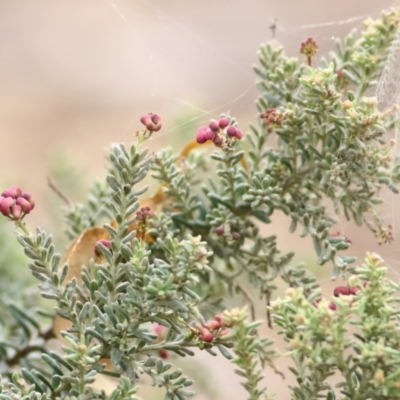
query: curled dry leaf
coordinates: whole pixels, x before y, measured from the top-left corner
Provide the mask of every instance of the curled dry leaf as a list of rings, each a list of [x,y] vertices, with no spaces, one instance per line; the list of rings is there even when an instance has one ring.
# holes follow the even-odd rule
[[[83,266],[89,267],[91,258],[97,262],[101,262],[101,256],[96,256],[94,250],[97,242],[102,239],[109,240],[110,238],[108,231],[102,227],[91,227],[82,232],[70,245],[67,251],[62,264],[68,263],[69,267],[68,273],[64,282],[69,282],[72,278],[76,278],[78,285],[82,285],[81,273]],[[149,206],[154,212],[159,212],[167,202],[168,196],[165,192],[165,185],[161,185],[153,196],[143,200],[140,205],[142,207]],[[111,392],[115,387],[118,381],[108,376],[100,375],[93,384],[93,388],[97,390],[103,390],[107,393]],[[71,322],[56,315],[53,326],[54,334],[59,340],[64,341],[61,332],[69,329]],[[140,240],[145,240],[149,243],[154,240],[148,233],[144,233],[139,230],[137,222],[133,222],[129,227],[129,232],[136,230],[137,232],[136,237]],[[199,146],[195,139],[184,147],[177,162],[179,164],[182,158],[186,158],[192,150]],[[103,359],[99,362],[105,363],[108,370],[113,369],[112,364],[110,359]],[[117,222],[114,220],[109,224],[116,229]],[[247,170],[247,164],[242,158],[242,165]]]
[[[75,277],[79,286],[81,283],[81,273],[83,265],[88,266],[91,259],[95,257],[94,249],[97,242],[102,239],[109,239],[109,234],[105,228],[95,227],[87,229],[70,244],[63,262],[61,265],[68,263],[69,267],[68,273],[64,282],[68,282]],[[61,331],[66,330],[70,327],[71,324],[69,320],[64,319],[57,315],[55,318],[53,327],[55,335],[58,339],[62,339]]]

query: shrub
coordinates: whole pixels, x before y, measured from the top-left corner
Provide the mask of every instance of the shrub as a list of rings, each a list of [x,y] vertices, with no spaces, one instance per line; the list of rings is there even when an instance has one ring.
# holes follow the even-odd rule
[[[32,298],[3,303],[1,352],[3,381],[0,399],[134,399],[142,373],[151,377],[153,384],[165,390],[165,400],[190,398],[192,381],[172,365],[173,355],[193,357],[199,349],[231,359],[250,399],[273,398],[261,384],[265,364],[281,375],[274,363],[275,354],[271,340],[257,336],[258,323],[252,320],[251,304],[243,309],[227,307],[226,298],[249,300],[243,275],[266,302],[268,325],[277,325],[287,344],[297,385],[292,387],[292,399],[400,399],[400,327],[397,308],[399,285],[387,279],[383,260],[376,254],[368,254],[364,266],[352,266],[356,259],[345,253],[352,242],[332,229],[338,213],[350,220],[369,227],[382,244],[393,240],[393,230],[379,219],[380,188],[386,187],[396,193],[400,174],[398,160],[392,156],[393,142],[384,134],[394,129],[397,119],[395,106],[379,111],[376,98],[369,97],[383,69],[399,26],[400,8],[384,12],[378,21],[367,20],[361,37],[353,32],[327,57],[315,62],[318,45],[312,37],[301,43],[301,59],[287,57],[275,42],[260,46],[259,63],[254,69],[259,78],[258,123],[247,130],[227,113],[199,128],[193,139],[178,155],[165,148],[155,155],[147,153],[146,140],[162,128],[161,116],[150,113],[139,119],[144,126],[129,149],[121,144],[110,149],[107,181],[92,185],[87,203],[66,208],[67,235],[72,241],[64,258],[56,251],[51,236],[39,228],[31,233],[24,219],[35,207],[33,196],[14,185],[0,195],[0,212],[15,223],[18,240],[30,260],[29,268],[40,284],[40,295],[53,306],[55,315],[31,306]],[[274,236],[265,236],[263,228],[278,210],[288,216],[291,231],[311,237],[319,264],[332,264],[332,278],[343,277],[345,285],[336,287],[332,298],[322,299],[319,285],[304,266],[291,266],[294,253],[281,254]],[[98,376],[113,376],[118,380],[113,392],[102,391]],[[160,185],[153,197],[144,195],[148,188],[140,184],[148,174]],[[273,300],[278,276],[289,286],[285,298]],[[59,351],[48,342],[56,336],[63,344]],[[340,379],[335,388],[328,378],[335,374]],[[50,328],[43,329],[48,318],[53,320]],[[207,143],[215,150],[211,153],[196,150],[208,149]]]

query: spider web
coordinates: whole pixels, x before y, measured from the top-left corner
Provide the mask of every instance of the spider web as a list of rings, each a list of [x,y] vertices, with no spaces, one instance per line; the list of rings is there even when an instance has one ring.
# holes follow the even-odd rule
[[[164,127],[162,131],[153,137],[151,141],[159,143],[160,138],[172,143],[183,130],[190,128],[194,132],[197,126],[207,124],[210,118],[217,118],[220,113],[229,111],[241,121],[241,114],[247,116],[257,93],[255,85],[255,77],[250,68],[237,63],[231,55],[241,50],[242,43],[226,46],[220,46],[217,39],[214,43],[191,25],[195,17],[189,13],[185,15],[186,19],[178,18],[171,12],[167,12],[153,1],[141,0],[140,4],[144,7],[142,13],[132,13],[121,4],[113,0],[105,0],[127,30],[125,35],[136,35],[135,19],[140,18],[155,19],[161,25],[188,37],[194,44],[192,49],[184,48],[178,56],[185,58],[196,57],[193,52],[196,48],[200,55],[204,54],[215,63],[221,65],[235,77],[239,84],[224,81],[220,82],[219,90],[228,94],[225,100],[206,102],[214,107],[204,108],[196,103],[197,99],[189,96],[182,98],[165,95],[165,91],[159,87],[163,66],[157,62],[161,56],[176,57],[176,51],[149,46],[139,40],[139,45],[149,64],[149,73],[151,77],[150,96],[154,101],[165,100],[189,115],[185,122]],[[378,3],[375,12],[354,16],[344,19],[294,26],[283,21],[272,19],[266,25],[264,17],[236,15],[220,15],[212,13],[203,17],[205,26],[222,21],[231,20],[235,25],[250,21],[253,25],[261,22],[264,26],[264,36],[266,41],[274,37],[283,44],[289,55],[297,55],[299,44],[305,38],[312,35],[320,46],[320,54],[325,55],[333,47],[336,36],[343,37],[355,25],[360,28],[362,21],[369,17],[378,17],[382,10]],[[337,231],[353,240],[355,246],[349,248],[348,253],[357,255],[359,262],[363,259],[366,250],[378,252],[384,256],[393,274],[399,276],[400,262],[396,258],[399,248],[395,245],[378,246],[370,231],[355,229],[354,224],[347,221],[343,215],[338,215]],[[388,104],[397,103],[399,95],[398,86],[400,71],[394,67],[400,61],[399,36],[393,47],[384,72],[377,89],[379,101]],[[385,191],[383,195],[384,204],[380,209],[380,217],[385,225],[391,224],[396,233],[396,220],[395,204],[397,200],[391,192]],[[133,115],[131,124],[123,132],[117,132],[117,140],[124,141],[131,136],[133,127],[137,127],[137,115]],[[253,61],[256,62],[255,53],[257,46],[253,48]],[[232,93],[229,86],[234,86],[236,93]],[[169,94],[174,92],[170,89]],[[148,11],[152,12],[150,17]]]
[[[257,95],[255,84],[256,77],[249,66],[256,62],[256,51],[261,41],[249,43],[244,33],[242,40],[235,36],[235,41],[218,36],[209,38],[198,25],[197,20],[201,19],[205,30],[212,24],[218,24],[225,29],[240,29],[245,33],[244,25],[250,29],[259,29],[262,33],[262,41],[269,41],[275,33],[275,39],[283,44],[289,55],[298,56],[300,42],[310,36],[314,37],[319,45],[321,55],[326,55],[333,46],[336,37],[343,37],[354,26],[360,27],[362,21],[368,17],[379,17],[382,6],[381,1],[377,0],[374,12],[317,23],[299,25],[279,16],[274,20],[262,13],[231,13],[222,6],[213,5],[212,11],[206,10],[200,17],[189,11],[181,18],[174,16],[173,1],[169,3],[171,8],[168,12],[155,1],[139,0],[140,9],[132,11],[129,3],[105,0],[106,12],[114,15],[120,26],[116,33],[126,39],[126,51],[139,52],[138,69],[146,64],[147,74],[143,78],[148,90],[139,108],[132,109],[130,120],[122,124],[116,119],[109,136],[116,142],[131,142],[133,134],[139,125],[138,120],[142,114],[151,111],[167,115],[176,112],[188,115],[182,123],[167,119],[161,132],[154,135],[151,143],[154,149],[174,142],[185,143],[189,138],[182,139],[182,130],[193,130],[193,136],[197,127],[208,123],[211,118],[218,118],[220,113],[229,111],[239,120],[239,125],[245,129],[249,120],[255,121],[256,111],[253,102]],[[375,251],[382,255],[389,266],[392,276],[400,276],[400,250],[396,242],[390,246],[379,247],[369,231],[356,229],[352,223],[347,222],[343,215],[338,215],[338,231],[353,240],[354,245],[347,252],[362,261],[366,250]],[[400,63],[399,36],[393,48],[377,91],[379,100],[388,104],[398,103],[400,90],[400,70],[394,67]],[[151,29],[159,29],[161,36],[173,32],[188,39],[179,41],[180,47],[169,46],[162,37],[158,43],[147,38],[147,30],[141,31],[137,21],[147,22]],[[393,225],[396,234],[397,217],[396,210],[397,198],[388,191],[383,194],[384,204],[381,208],[384,223]],[[194,89],[176,91],[174,76],[181,73],[178,68],[180,61],[198,74],[208,75],[208,79],[203,79],[197,84],[195,75],[183,76],[184,84]],[[219,386],[231,387],[230,375],[226,383],[222,374],[218,378]],[[295,231],[290,241],[304,242]],[[153,106],[161,103],[168,104],[161,112]],[[248,58],[236,58],[237,53],[247,51]],[[236,386],[232,385],[232,398],[237,398]],[[166,59],[173,59],[172,63],[163,64]],[[326,266],[326,275],[330,276],[330,268]],[[135,45],[130,48],[132,39]]]

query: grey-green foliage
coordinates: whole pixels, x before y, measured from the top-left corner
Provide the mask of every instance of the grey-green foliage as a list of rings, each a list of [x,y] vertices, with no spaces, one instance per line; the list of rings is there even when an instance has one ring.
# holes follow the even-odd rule
[[[292,388],[294,400],[305,400],[318,398],[335,399],[335,392],[342,400],[385,399],[399,399],[400,340],[398,316],[399,291],[400,286],[386,278],[387,270],[382,261],[376,254],[369,254],[363,267],[354,268],[350,283],[357,292],[355,296],[340,296],[331,302],[324,299],[317,303],[318,292],[306,298],[301,288],[289,290],[286,297],[272,303],[273,320],[281,329],[289,348],[289,353],[295,362],[291,369],[295,376],[297,384]],[[333,388],[328,378],[335,374],[338,381]]]
[[[379,113],[374,99],[365,96],[376,82],[398,25],[400,10],[385,12],[380,20],[368,23],[368,28],[359,40],[353,32],[320,67],[307,66],[302,60],[286,57],[282,48],[274,44],[262,45],[259,55],[260,66],[256,67],[261,95],[256,104],[260,113],[259,124],[247,133],[248,147],[240,145],[244,140],[229,140],[208,157],[194,153],[182,157],[164,149],[154,157],[142,145],[151,132],[138,133],[138,142],[128,149],[122,145],[114,146],[109,153],[110,166],[105,185],[97,184],[92,188],[87,205],[74,207],[66,212],[70,238],[87,233],[105,217],[104,234],[110,239],[97,244],[98,254],[84,266],[71,265],[75,276],[67,282],[69,265],[63,265],[49,234],[38,228],[36,233],[30,233],[23,221],[16,222],[21,231],[18,239],[30,261],[29,267],[39,282],[42,297],[56,302],[55,313],[72,325],[62,335],[65,341],[60,354],[45,347],[48,338],[31,317],[32,313],[8,306],[17,322],[17,337],[42,339],[41,362],[13,374],[8,370],[0,398],[81,399],[134,399],[141,374],[149,375],[153,384],[164,389],[165,399],[178,400],[190,398],[192,381],[163,358],[170,352],[182,357],[195,355],[194,348],[216,355],[216,350],[235,364],[249,399],[271,398],[261,384],[263,365],[267,364],[275,370],[270,340],[256,337],[257,322],[246,322],[246,311],[235,309],[223,311],[227,299],[239,294],[247,300],[251,298],[241,276],[245,275],[269,305],[274,292],[276,278],[280,277],[291,287],[285,300],[274,301],[268,309],[267,320],[273,318],[290,346],[298,385],[292,388],[292,399],[335,398],[337,391],[325,380],[338,371],[342,374],[341,393],[344,399],[395,398],[398,363],[397,312],[390,297],[393,293],[384,277],[376,257],[368,258],[366,267],[353,270],[348,266],[355,259],[342,253],[351,245],[345,238],[330,231],[336,217],[328,211],[327,203],[332,201],[336,213],[343,211],[347,218],[359,224],[367,223],[381,241],[390,240],[390,233],[382,227],[375,206],[380,203],[379,188],[386,186],[395,192],[399,176],[398,162],[392,159],[390,144],[383,133],[397,123],[393,113]],[[300,237],[311,235],[320,265],[332,261],[334,277],[355,275],[352,283],[357,290],[357,297],[338,298],[333,305],[323,300],[317,304],[318,284],[303,266],[292,267],[293,252],[280,253],[275,235],[264,235],[263,228],[277,211],[287,214],[290,232],[300,228]],[[140,209],[139,197],[146,192],[146,187],[137,187],[151,169],[153,178],[161,184],[156,195],[141,202],[153,210]],[[119,386],[110,394],[94,389],[95,377],[109,375],[119,378]],[[4,362],[12,346],[0,344],[0,357]],[[355,316],[356,335],[348,327],[350,316]],[[150,211],[156,214],[144,220],[142,214]]]
[[[49,311],[49,307],[43,308],[44,304],[38,300],[37,288],[33,287],[35,280],[31,275],[23,273],[26,267],[27,257],[20,252],[20,248],[15,240],[15,235],[9,231],[9,221],[2,220],[0,224],[0,232],[2,239],[2,248],[0,256],[0,269],[1,273],[0,290],[0,360],[0,374],[9,378],[13,369],[21,365],[27,368],[40,367],[40,353],[45,351],[46,342],[52,335],[50,326],[52,315]]]
[[[259,169],[265,188],[252,181],[253,193],[246,198],[256,207],[262,201],[267,208],[279,208],[292,218],[292,232],[300,224],[303,228],[301,236],[311,234],[321,265],[330,260],[334,265],[334,277],[353,259],[338,254],[338,250],[346,249],[346,242],[329,239],[329,229],[335,221],[326,210],[325,198],[331,200],[338,214],[342,209],[345,216],[360,225],[366,222],[379,236],[381,225],[374,208],[382,201],[379,197],[379,189],[385,185],[397,194],[396,184],[399,179],[398,160],[392,161],[391,143],[386,140],[385,132],[394,125],[393,113],[378,112],[376,99],[364,96],[374,87],[381,73],[397,28],[397,11],[390,11],[377,21],[368,21],[366,30],[359,39],[354,31],[342,43],[338,39],[336,52],[321,61],[321,67],[308,67],[301,60],[285,57],[282,47],[272,44],[262,46],[259,53],[260,66],[254,68],[260,79],[259,85],[262,95],[256,104],[260,112],[273,109],[282,115],[283,122],[279,124],[267,124],[254,131],[250,137],[253,148],[249,155],[254,168]],[[276,136],[278,146],[263,151],[266,137]],[[271,192],[273,188],[279,197],[266,196],[267,187]],[[368,221],[371,216],[376,221],[374,226]]]
[[[63,355],[42,349],[41,357],[45,368],[23,369],[20,375],[13,376],[12,381],[4,391],[4,398],[8,398],[8,390],[15,391],[18,399],[27,395],[38,398],[82,398],[133,399],[137,389],[134,385],[141,373],[145,373],[153,379],[153,384],[165,389],[165,399],[185,399],[194,393],[187,388],[192,385],[192,381],[184,376],[181,370],[171,370],[172,364],[163,362],[162,354],[167,351],[183,356],[194,355],[191,347],[204,349],[214,356],[216,347],[227,359],[232,357],[227,348],[233,347],[232,340],[236,333],[225,337],[219,328],[210,328],[197,307],[201,298],[195,286],[203,279],[204,274],[213,274],[207,260],[212,254],[199,236],[186,235],[186,239],[179,239],[168,234],[158,239],[155,248],[162,257],[158,258],[145,241],[135,238],[136,231],[131,229],[131,224],[136,223],[135,213],[139,207],[138,196],[146,191],[146,187],[136,189],[136,185],[146,176],[153,158],[142,148],[140,142],[127,150],[123,145],[115,146],[110,154],[111,166],[107,181],[111,190],[109,207],[113,212],[115,224],[104,225],[110,236],[110,247],[100,244],[101,257],[78,270],[77,275],[67,282],[68,264],[62,265],[60,255],[56,253],[51,235],[38,228],[35,234],[29,232],[23,222],[17,223],[23,232],[17,237],[30,261],[29,266],[34,276],[41,282],[40,288],[43,298],[57,301],[55,309],[56,315],[71,322],[71,327],[62,334],[65,340]],[[108,395],[95,390],[92,385],[99,373],[121,378],[120,386]],[[247,359],[247,369],[257,371],[256,357],[269,361],[274,353],[259,346],[258,352]],[[154,330],[157,325],[164,331],[162,336]],[[24,381],[30,384],[28,391],[22,389]],[[258,344],[257,339],[247,345]],[[246,330],[246,324],[241,320],[242,327]],[[23,315],[21,321],[30,319]]]

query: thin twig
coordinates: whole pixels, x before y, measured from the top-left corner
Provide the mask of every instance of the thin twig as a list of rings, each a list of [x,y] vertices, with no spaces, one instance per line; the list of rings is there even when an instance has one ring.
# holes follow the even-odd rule
[[[271,21],[271,26],[270,24],[269,28],[271,31],[272,39],[275,39],[276,35],[277,21],[277,19],[276,18],[272,18]]]
[[[28,343],[24,346],[16,351],[16,352],[13,356],[6,359],[5,362],[8,366],[12,366],[19,363],[20,360],[28,355],[33,352],[44,352],[44,348],[43,344],[41,345]],[[50,327],[42,331],[38,331],[38,337],[44,340],[45,342],[55,337],[52,325]]]
[[[273,325],[271,316],[271,312],[269,308],[271,299],[271,292],[269,291],[267,291],[265,292],[266,298],[267,311],[266,314],[268,327],[271,329],[273,329]]]
[[[235,287],[236,292],[241,294],[244,297],[248,304],[250,308],[251,320],[254,321],[255,321],[255,310],[254,301],[250,294],[248,293],[246,289],[241,286],[240,284],[236,284]]]
[[[66,203],[68,207],[71,207],[71,204],[67,197],[63,194],[59,188],[54,184],[50,177],[48,177],[48,185],[52,191],[58,195],[61,199],[62,200]]]

